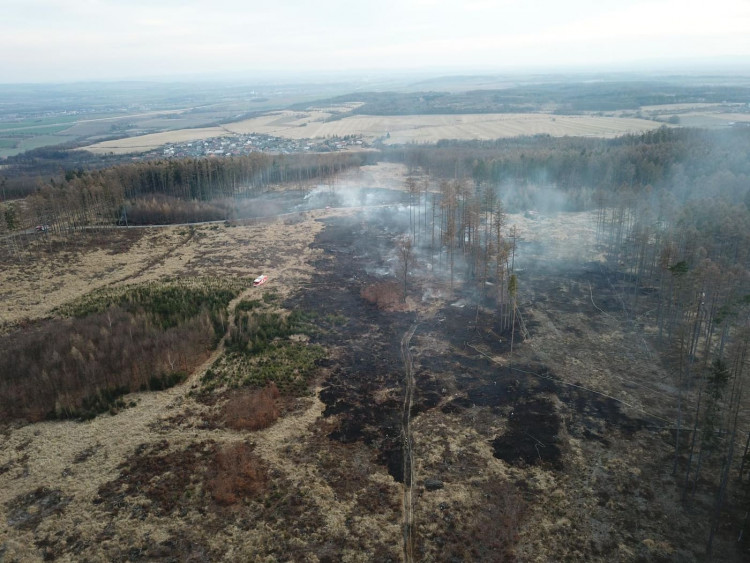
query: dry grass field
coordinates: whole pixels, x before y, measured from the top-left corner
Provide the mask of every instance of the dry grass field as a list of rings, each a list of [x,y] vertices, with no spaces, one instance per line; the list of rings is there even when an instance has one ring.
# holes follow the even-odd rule
[[[143,282],[170,276],[206,276],[254,277],[263,272],[272,280],[261,289],[251,288],[230,305],[230,309],[242,298],[258,298],[265,290],[287,295],[312,277],[310,262],[318,253],[308,246],[323,225],[316,220],[326,215],[325,211],[308,213],[293,222],[289,218],[259,225],[242,226],[206,225],[193,228],[123,229],[91,234],[83,247],[67,247],[60,241],[32,244],[19,262],[6,264],[0,274],[3,290],[3,323],[12,324],[48,316],[55,307],[104,286]],[[116,416],[101,416],[89,422],[53,422],[4,428],[0,456],[0,506],[7,508],[29,491],[59,491],[65,511],[42,523],[36,538],[60,531],[88,546],[101,543],[93,552],[95,560],[114,560],[118,546],[98,540],[108,523],[105,515],[91,516],[100,486],[118,477],[119,467],[141,444],[151,443],[156,439],[166,440],[173,451],[207,439],[224,446],[242,442],[244,435],[233,431],[191,430],[172,425],[169,430],[154,431],[161,421],[180,410],[192,385],[220,355],[220,348],[195,372],[188,383],[161,393],[141,393],[132,395],[135,405]],[[270,429],[254,434],[254,452],[267,463],[295,475],[300,472],[280,451],[299,440],[321,412],[320,400],[300,397],[292,407],[294,413]],[[18,511],[0,509],[0,559],[7,561],[39,561],[43,556],[33,531],[17,522]],[[134,545],[151,537],[170,536],[166,526],[155,522],[125,519],[109,524]],[[257,551],[252,542],[268,539],[264,535],[242,539],[235,528],[234,551],[244,559]],[[46,518],[45,509],[33,504],[25,508],[33,515],[39,510],[39,520]],[[171,523],[175,530],[190,523],[198,514],[191,514],[189,518]],[[388,529],[388,523],[373,518],[372,529]],[[334,514],[330,515],[332,527],[338,525]],[[331,495],[320,490],[320,499]],[[226,537],[211,542],[228,542]]]
[[[148,151],[168,143],[181,143],[223,136],[231,133],[219,127],[209,127],[201,128],[168,131],[97,143],[82,148],[97,154],[106,154],[110,153],[119,154],[135,153]]]
[[[274,286],[283,293],[294,281],[313,273],[305,265],[311,251],[306,246],[321,226],[313,220],[325,211],[308,212],[304,221],[292,223],[280,221],[268,224],[230,227],[219,224],[191,227],[125,228],[104,230],[81,235],[85,240],[79,245],[70,245],[51,236],[48,240],[40,239],[28,247],[18,262],[6,265],[0,272],[0,298],[5,305],[0,313],[0,326],[46,317],[56,307],[103,286],[152,281],[165,277],[198,275],[252,277],[265,273],[274,278]]]
[[[737,124],[741,124],[746,127],[750,122],[750,113],[733,113],[729,112],[723,113],[695,111],[689,111],[679,115],[680,124],[685,126],[709,128],[725,127],[729,127]]]
[[[640,114],[651,119],[662,120],[673,118],[678,118],[680,126],[707,128],[723,128],[739,124],[746,125],[750,120],[750,115],[747,104],[737,103],[679,103],[650,106],[644,106],[640,108]]]
[[[86,149],[99,154],[112,152],[118,154],[150,150],[168,143],[190,142],[199,139],[234,134],[257,133],[295,139],[355,135],[361,135],[370,141],[390,135],[387,143],[434,142],[443,139],[492,139],[527,135],[546,134],[554,136],[587,136],[608,138],[629,133],[637,133],[657,128],[659,123],[638,118],[536,114],[477,114],[378,116],[356,115],[327,122],[333,114],[320,108],[310,111],[278,111],[262,116],[217,127],[179,130],[103,142],[90,145]]]
[[[311,251],[307,246],[323,227],[317,220],[333,212],[329,210],[308,211],[295,220],[287,219],[259,225],[240,225],[228,228],[221,224],[191,226],[104,229],[81,234],[79,242],[72,243],[51,235],[47,237],[32,235],[33,241],[20,256],[0,269],[0,327],[16,324],[24,319],[31,320],[42,318],[61,305],[104,286],[151,281],[170,276],[217,275],[255,277],[263,272],[274,278],[274,286],[285,294],[289,284],[311,274],[312,270],[305,266]],[[406,168],[400,164],[381,163],[354,169],[341,175],[336,183],[344,190],[349,186],[366,185],[376,188],[405,189]]]

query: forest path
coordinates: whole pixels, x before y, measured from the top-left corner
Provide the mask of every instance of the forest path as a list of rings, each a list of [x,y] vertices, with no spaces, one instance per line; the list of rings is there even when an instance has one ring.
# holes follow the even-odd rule
[[[403,540],[404,560],[408,563],[414,561],[414,542],[413,538],[414,520],[413,491],[414,471],[412,443],[411,414],[414,392],[413,361],[410,349],[410,342],[420,322],[415,321],[401,339],[401,356],[404,364],[405,378],[405,389],[402,416],[403,464],[404,493],[403,498]]]

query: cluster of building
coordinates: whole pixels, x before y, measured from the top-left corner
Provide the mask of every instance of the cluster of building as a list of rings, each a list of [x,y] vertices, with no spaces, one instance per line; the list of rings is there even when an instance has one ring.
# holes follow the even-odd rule
[[[280,154],[287,154],[305,152],[329,152],[345,150],[353,148],[362,148],[368,146],[361,136],[352,135],[344,137],[335,137],[327,139],[290,139],[261,134],[246,134],[211,138],[180,143],[171,143],[147,153],[145,157],[177,158],[214,156],[234,156],[247,155],[253,152],[266,152]]]

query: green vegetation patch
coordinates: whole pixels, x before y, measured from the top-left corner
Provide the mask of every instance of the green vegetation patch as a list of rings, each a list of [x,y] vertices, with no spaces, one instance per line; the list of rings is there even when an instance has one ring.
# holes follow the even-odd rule
[[[350,102],[364,102],[364,104],[352,110],[350,114],[371,115],[451,114],[486,113],[514,113],[544,110],[551,105],[556,106],[556,113],[571,114],[586,111],[610,111],[628,109],[633,110],[643,106],[683,103],[745,103],[748,97],[748,89],[745,85],[737,86],[728,85],[719,87],[713,84],[687,86],[666,80],[652,81],[602,82],[579,82],[532,84],[500,89],[479,89],[466,91],[370,92],[357,92],[319,101],[319,105],[334,105]],[[291,109],[305,109],[309,104],[292,105]]]
[[[306,393],[308,381],[314,372],[318,361],[326,357],[326,351],[322,346],[284,340],[275,342],[264,348],[262,352],[252,354],[235,352],[229,352],[218,360],[214,366],[205,373],[201,380],[205,393],[220,387],[234,388],[243,387],[263,388],[273,381],[282,394],[301,395]]]
[[[4,134],[14,134],[19,133],[25,135],[35,136],[48,135],[52,135],[70,128],[70,124],[52,124],[48,125],[36,125],[17,127],[8,127],[0,129]]]
[[[0,131],[8,131],[34,129],[43,129],[56,127],[65,128],[70,127],[72,123],[78,121],[82,118],[77,115],[71,115],[67,116],[60,116],[45,119],[41,118],[27,119],[16,121],[0,122]],[[87,119],[92,119],[93,115],[87,117]]]
[[[314,372],[317,362],[326,356],[325,349],[320,346],[308,344],[306,338],[321,331],[315,323],[317,317],[313,313],[297,310],[290,312],[278,309],[274,304],[278,298],[274,294],[265,293],[262,300],[242,300],[235,308],[234,322],[226,341],[227,353],[202,377],[203,391],[210,392],[217,388],[263,387],[273,381],[282,393],[297,395],[306,393],[308,380]]]
[[[315,334],[318,330],[313,322],[316,317],[313,313],[297,311],[287,314],[285,312],[270,310],[264,307],[257,307],[247,310],[238,310],[239,306],[235,311],[235,323],[230,332],[226,345],[228,350],[240,353],[251,354],[263,352],[275,339],[286,339],[293,335],[303,334],[308,335]],[[252,306],[248,304],[242,307]]]
[[[209,312],[216,332],[219,337],[224,334],[224,313],[230,301],[251,284],[249,279],[225,278],[207,278],[180,278],[120,287],[109,287],[100,289],[60,307],[55,312],[62,316],[79,318],[98,313],[103,313],[111,307],[117,306],[130,313],[145,313],[155,325],[164,330],[177,326],[187,320],[195,317],[205,310]]]

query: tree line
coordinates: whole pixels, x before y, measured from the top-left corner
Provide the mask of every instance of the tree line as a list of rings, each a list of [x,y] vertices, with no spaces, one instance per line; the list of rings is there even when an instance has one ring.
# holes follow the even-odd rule
[[[350,167],[360,165],[361,157],[352,154],[276,155],[255,153],[245,156],[222,158],[207,158],[164,160],[122,164],[99,170],[68,170],[61,180],[50,179],[25,200],[24,213],[11,226],[3,213],[0,229],[9,232],[13,228],[47,225],[52,232],[74,231],[93,226],[113,225],[127,221],[127,209],[133,207],[146,223],[151,219],[162,222],[180,222],[192,216],[191,220],[207,220],[228,217],[228,205],[216,201],[255,195],[277,184],[304,185],[311,180],[329,178]]]
[[[569,115],[589,111],[614,111],[626,109],[637,110],[644,106],[681,103],[730,102],[744,104],[748,97],[748,88],[744,86],[687,84],[653,80],[654,81],[540,83],[497,89],[482,89],[463,91],[369,92],[357,92],[320,101],[320,105],[336,105],[349,102],[364,102],[352,110],[351,114],[374,115],[459,114],[537,112],[551,105],[556,106],[556,113]],[[310,105],[306,102],[291,107],[302,110]]]
[[[515,186],[524,189],[503,200],[509,211],[523,210],[538,202],[522,193],[540,186],[552,186],[566,194],[565,207],[570,210],[592,209],[596,204],[595,194],[644,188],[671,193],[679,201],[709,197],[719,197],[735,203],[750,203],[750,127],[711,131],[695,129],[663,127],[650,132],[611,139],[597,139],[578,137],[555,138],[545,135],[489,141],[441,141],[432,146],[410,145],[384,148],[380,158],[405,164],[413,171],[421,170],[434,178],[455,179],[470,179],[476,182],[487,182],[505,188]]]
[[[750,211],[746,203],[737,201],[731,189],[724,192],[720,186],[712,186],[709,197],[680,200],[674,192],[655,191],[642,187],[599,194],[597,212],[598,236],[612,264],[633,289],[623,301],[633,319],[640,315],[654,322],[656,346],[662,351],[662,360],[672,373],[678,396],[672,472],[681,482],[685,504],[697,502],[699,492],[713,492],[714,504],[708,548],[710,554],[714,535],[728,515],[733,520],[732,527],[739,537],[747,537],[750,505],[750,422],[747,418],[747,385],[750,344]]]
[[[420,180],[410,175],[404,182],[410,198],[409,232],[397,241],[396,246],[404,300],[408,290],[409,270],[417,255],[426,255],[431,271],[446,280],[449,289],[452,293],[457,278],[464,280],[464,292],[468,285],[475,297],[478,315],[480,304],[486,302],[496,305],[502,330],[512,328],[515,316],[513,304],[515,278],[512,263],[515,247],[515,231],[507,229],[505,211],[497,186],[484,182],[474,183],[470,179],[440,180],[435,188],[428,179]]]

